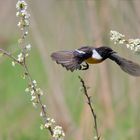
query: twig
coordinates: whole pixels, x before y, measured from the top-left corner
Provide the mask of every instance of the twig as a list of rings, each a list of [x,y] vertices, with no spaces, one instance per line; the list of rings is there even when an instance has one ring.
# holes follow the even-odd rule
[[[46,109],[43,104],[41,98],[40,93],[39,95],[36,89],[35,84],[34,85],[33,80],[27,66],[26,61],[24,61],[23,66],[24,70],[29,81],[29,84],[30,82],[32,86],[33,84],[33,89],[37,97],[40,108],[43,114],[43,118],[45,123],[48,123],[47,117],[48,118],[47,116]],[[48,127],[48,131],[49,130],[51,135],[53,136],[53,131],[51,127]]]
[[[2,55],[8,56],[10,58],[15,62],[19,64],[23,64],[21,63],[10,53],[0,48],[0,53],[1,51]]]
[[[23,67],[24,71],[25,74],[29,81],[29,84],[30,82],[32,86],[33,84],[33,89],[36,94],[37,98],[38,98],[38,102],[40,106],[41,110],[43,114],[44,122],[47,123],[47,117],[48,119],[47,114],[45,108],[41,100],[40,95],[39,93],[38,95],[38,91],[37,93],[35,86],[33,82],[33,80],[30,74],[27,66],[25,61],[22,63],[17,60],[13,55],[12,57],[12,54],[0,48],[0,52],[4,55],[11,59],[13,59],[11,60],[19,64]],[[47,128],[49,129],[51,135],[53,135],[53,131],[51,127]]]
[[[4,50],[0,48],[0,52],[1,54],[6,56],[11,59],[13,60],[12,65],[14,66],[15,64],[16,63],[20,65],[23,69],[24,73],[24,79],[25,77],[28,81],[28,86],[25,91],[30,93],[31,95],[31,101],[34,107],[35,107],[38,105],[41,111],[40,114],[40,118],[41,116],[44,122],[40,127],[42,129],[46,128],[47,129],[48,129],[51,135],[54,140],[63,139],[65,135],[65,134],[61,126],[57,125],[56,124],[54,119],[48,117],[47,111],[46,109],[46,105],[43,104],[41,96],[43,95],[43,93],[41,89],[37,86],[37,82],[34,80],[33,79],[30,72],[29,73],[28,67],[26,62],[26,58],[28,57],[31,46],[30,44],[26,42],[26,38],[28,34],[29,21],[30,15],[27,10],[28,5],[27,4],[25,1],[26,0],[18,0],[16,4],[16,8],[17,10],[16,15],[19,19],[18,26],[21,32],[21,36],[18,41],[18,45],[20,49],[20,53],[18,54],[17,58],[12,55],[11,53]],[[14,61],[15,63],[13,63]]]
[[[78,78],[79,78],[82,85],[84,91],[83,92],[85,95],[88,101],[88,104],[90,108],[94,121],[94,126],[96,134],[96,139],[99,140],[100,140],[100,138],[98,130],[97,121],[97,117],[91,102],[91,97],[88,95],[87,88],[84,81],[81,77],[82,76],[78,76]]]

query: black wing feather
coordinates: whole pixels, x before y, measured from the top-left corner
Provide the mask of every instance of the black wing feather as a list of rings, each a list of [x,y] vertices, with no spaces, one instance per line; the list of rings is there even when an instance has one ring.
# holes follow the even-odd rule
[[[119,56],[119,55],[116,54],[118,53],[115,53],[111,54],[109,58],[114,61],[119,65],[122,70],[129,74],[133,76],[140,76],[140,65],[137,64],[131,61]]]
[[[56,63],[60,64],[68,70],[72,71],[73,72],[75,70],[80,69],[80,64],[79,60],[75,57],[73,51],[57,51],[59,52],[55,52],[51,54],[52,59],[55,61],[56,61]]]

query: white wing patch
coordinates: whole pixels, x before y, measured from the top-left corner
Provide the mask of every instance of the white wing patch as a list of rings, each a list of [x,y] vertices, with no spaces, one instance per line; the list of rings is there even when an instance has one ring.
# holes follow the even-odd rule
[[[75,51],[81,54],[85,54],[85,52],[77,49],[75,49]]]
[[[100,60],[102,59],[101,55],[94,49],[93,48],[92,53],[93,51],[92,58]]]

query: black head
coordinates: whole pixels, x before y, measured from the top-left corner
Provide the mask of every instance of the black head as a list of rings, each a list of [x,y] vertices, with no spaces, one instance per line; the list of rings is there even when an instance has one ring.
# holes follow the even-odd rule
[[[111,48],[104,46],[100,47],[95,49],[101,56],[104,60],[108,58],[112,53],[115,53]]]

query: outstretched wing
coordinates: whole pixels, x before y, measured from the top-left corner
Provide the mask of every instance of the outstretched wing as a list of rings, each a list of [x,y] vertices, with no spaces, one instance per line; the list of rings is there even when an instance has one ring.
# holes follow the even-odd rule
[[[71,51],[58,51],[51,54],[52,59],[56,61],[56,63],[60,64],[68,70],[69,70],[73,72],[73,71],[79,69],[80,71],[80,69],[84,70],[88,68],[86,65],[86,68],[82,69],[80,64],[85,60],[92,56],[92,50],[93,48],[86,46],[88,47],[82,47],[78,49]]]
[[[122,70],[131,75],[136,76],[140,76],[140,65],[137,64],[131,61],[119,56],[119,55],[116,54],[118,53],[114,53],[110,55],[109,58],[114,61],[119,65]]]
[[[73,72],[75,70],[80,69],[80,65],[81,63],[77,57],[75,57],[74,52],[75,51],[57,51],[59,52],[55,52],[51,54],[52,59],[55,61],[56,61],[56,63],[60,64],[68,70],[72,71]]]

